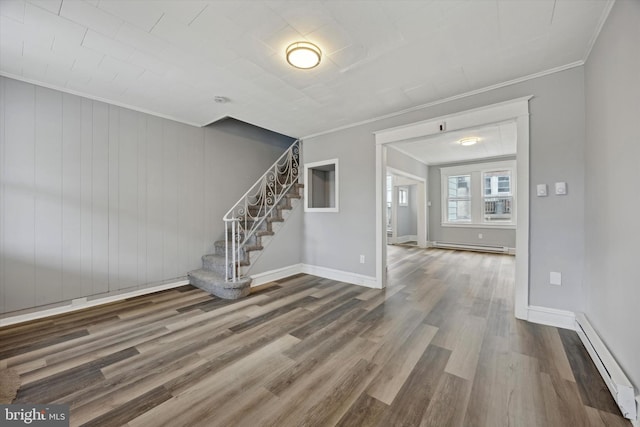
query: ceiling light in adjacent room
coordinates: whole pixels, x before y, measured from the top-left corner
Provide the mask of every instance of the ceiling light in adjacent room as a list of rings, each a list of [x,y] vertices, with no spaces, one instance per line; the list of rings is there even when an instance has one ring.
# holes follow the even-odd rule
[[[463,146],[470,146],[476,144],[478,141],[479,143],[479,138],[475,137],[469,137],[467,138],[463,138],[458,141],[459,144]]]
[[[319,47],[309,42],[295,42],[288,46],[286,50],[286,58],[288,63],[294,67],[302,69],[310,69],[319,65],[321,58],[321,51]]]

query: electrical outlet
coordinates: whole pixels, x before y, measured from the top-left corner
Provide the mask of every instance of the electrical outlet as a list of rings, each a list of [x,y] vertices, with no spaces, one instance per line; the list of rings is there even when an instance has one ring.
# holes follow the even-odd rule
[[[561,284],[561,273],[559,272],[550,272],[550,284],[560,286]]]
[[[360,255],[360,263],[363,264],[365,263],[365,255]]]
[[[478,239],[483,239],[483,234],[481,233],[478,234]]]

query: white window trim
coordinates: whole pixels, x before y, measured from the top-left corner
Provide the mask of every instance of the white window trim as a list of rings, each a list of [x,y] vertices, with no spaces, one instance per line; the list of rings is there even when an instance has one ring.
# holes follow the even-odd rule
[[[446,167],[440,168],[441,180],[441,227],[447,227],[474,228],[486,228],[515,229],[517,226],[516,220],[517,216],[517,205],[516,160],[507,160],[485,163],[477,163],[465,165]],[[513,201],[512,206],[512,221],[497,223],[484,221],[481,209],[475,200],[484,200],[483,187],[483,177],[484,173],[498,170],[511,170],[511,184]],[[458,176],[461,175],[471,175],[471,221],[451,222],[447,221],[448,215],[448,206],[447,201],[448,187],[447,185],[449,176]]]
[[[339,205],[340,195],[339,186],[340,182],[339,177],[339,159],[338,158],[308,163],[304,164],[304,211],[309,213],[314,212],[337,213],[339,212]],[[309,170],[318,167],[325,166],[328,165],[335,165],[335,207],[330,207],[314,208],[309,206],[311,191],[312,191],[310,182],[308,182]]]

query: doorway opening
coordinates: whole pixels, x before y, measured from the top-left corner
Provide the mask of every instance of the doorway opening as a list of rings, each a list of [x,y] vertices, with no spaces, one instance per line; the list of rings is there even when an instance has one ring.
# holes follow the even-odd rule
[[[528,316],[529,274],[528,270],[529,224],[529,123],[528,102],[531,97],[526,97],[428,120],[404,126],[383,130],[375,133],[376,145],[376,196],[378,208],[376,214],[376,277],[379,287],[385,287],[387,280],[386,249],[387,237],[386,210],[386,175],[388,150],[397,145],[414,143],[444,134],[482,128],[503,123],[511,123],[515,126],[516,138],[515,142],[517,155],[515,162],[517,166],[513,184],[518,196],[518,209],[512,214],[515,218],[515,279],[514,298],[515,316],[525,320]],[[502,202],[500,216],[504,218],[506,203]],[[434,212],[428,212],[426,216],[430,219]],[[426,200],[432,200],[429,193]],[[499,218],[494,211],[494,218]]]
[[[427,247],[426,222],[426,181],[424,177],[415,176],[409,173],[390,167],[386,167],[386,216],[385,220],[386,226],[386,243],[389,244]]]

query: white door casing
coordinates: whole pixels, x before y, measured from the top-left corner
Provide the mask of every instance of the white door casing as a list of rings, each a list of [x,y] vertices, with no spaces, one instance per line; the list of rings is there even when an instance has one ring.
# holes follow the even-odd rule
[[[376,233],[376,277],[377,287],[386,287],[386,237],[385,211],[387,156],[387,145],[405,140],[433,135],[442,133],[440,126],[444,121],[447,132],[482,126],[499,122],[514,121],[517,129],[517,188],[518,200],[516,238],[515,316],[520,319],[528,319],[529,283],[529,101],[533,95],[456,113],[411,124],[382,130],[374,133],[376,145]]]

